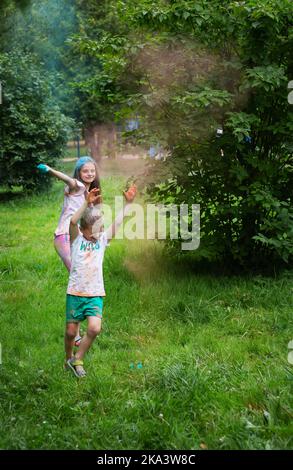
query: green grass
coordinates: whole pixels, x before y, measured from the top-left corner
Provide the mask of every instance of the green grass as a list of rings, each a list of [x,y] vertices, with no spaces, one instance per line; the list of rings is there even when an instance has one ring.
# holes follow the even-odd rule
[[[158,242],[114,240],[106,253],[104,267],[106,292],[103,331],[85,360],[88,377],[79,381],[69,372],[63,372],[63,339],[67,274],[53,247],[53,233],[57,223],[62,202],[62,185],[58,182],[51,192],[41,197],[15,198],[10,202],[2,203],[0,209],[0,226],[1,333],[2,355],[0,394],[0,448],[8,449],[199,449],[206,446],[210,449],[293,449],[292,400],[293,369],[287,360],[289,340],[293,339],[292,320],[292,277],[289,272],[275,279],[260,277],[225,277],[194,274],[185,266],[167,258]],[[125,181],[117,175],[103,181],[104,199],[112,204],[114,195],[122,190]],[[136,367],[138,362],[142,363],[141,370]]]

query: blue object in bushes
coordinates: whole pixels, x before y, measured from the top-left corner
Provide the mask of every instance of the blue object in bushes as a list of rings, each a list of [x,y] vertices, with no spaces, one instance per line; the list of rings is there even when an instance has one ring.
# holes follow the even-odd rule
[[[49,170],[48,166],[44,164],[39,164],[37,167],[41,173],[47,173]]]

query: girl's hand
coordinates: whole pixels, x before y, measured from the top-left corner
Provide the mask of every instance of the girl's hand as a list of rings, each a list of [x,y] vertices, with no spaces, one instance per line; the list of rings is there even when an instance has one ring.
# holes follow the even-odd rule
[[[45,174],[49,172],[50,168],[48,165],[44,164],[40,164],[38,165],[37,166],[37,167],[40,172]]]
[[[129,203],[133,201],[137,193],[137,189],[136,185],[132,185],[127,191],[123,193],[125,198],[128,203],[129,201]]]
[[[97,204],[101,202],[101,195],[99,194],[100,190],[99,188],[93,188],[87,195],[87,203],[90,204]]]

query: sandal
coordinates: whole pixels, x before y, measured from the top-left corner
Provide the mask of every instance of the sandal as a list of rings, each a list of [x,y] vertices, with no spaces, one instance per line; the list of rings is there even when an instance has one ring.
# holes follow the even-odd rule
[[[79,360],[74,357],[67,360],[67,365],[70,370],[72,370],[72,371],[76,377],[80,378],[85,376],[86,374],[86,372],[83,367],[83,361],[81,360]]]
[[[68,359],[65,359],[63,366],[63,370],[65,371],[69,371],[70,369],[70,368],[67,363]],[[72,359],[75,357],[73,356],[70,358]]]

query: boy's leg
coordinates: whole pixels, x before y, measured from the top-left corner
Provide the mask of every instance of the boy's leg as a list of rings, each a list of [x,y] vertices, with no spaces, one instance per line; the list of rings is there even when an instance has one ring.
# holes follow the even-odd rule
[[[84,335],[82,339],[78,350],[75,355],[75,359],[82,360],[84,356],[91,346],[95,339],[98,334],[100,333],[101,329],[101,318],[94,316],[88,316],[87,318],[88,326],[86,334]]]
[[[73,350],[75,339],[78,330],[79,324],[80,323],[69,322],[66,324],[65,337],[65,346],[66,360],[67,360],[73,356]]]

